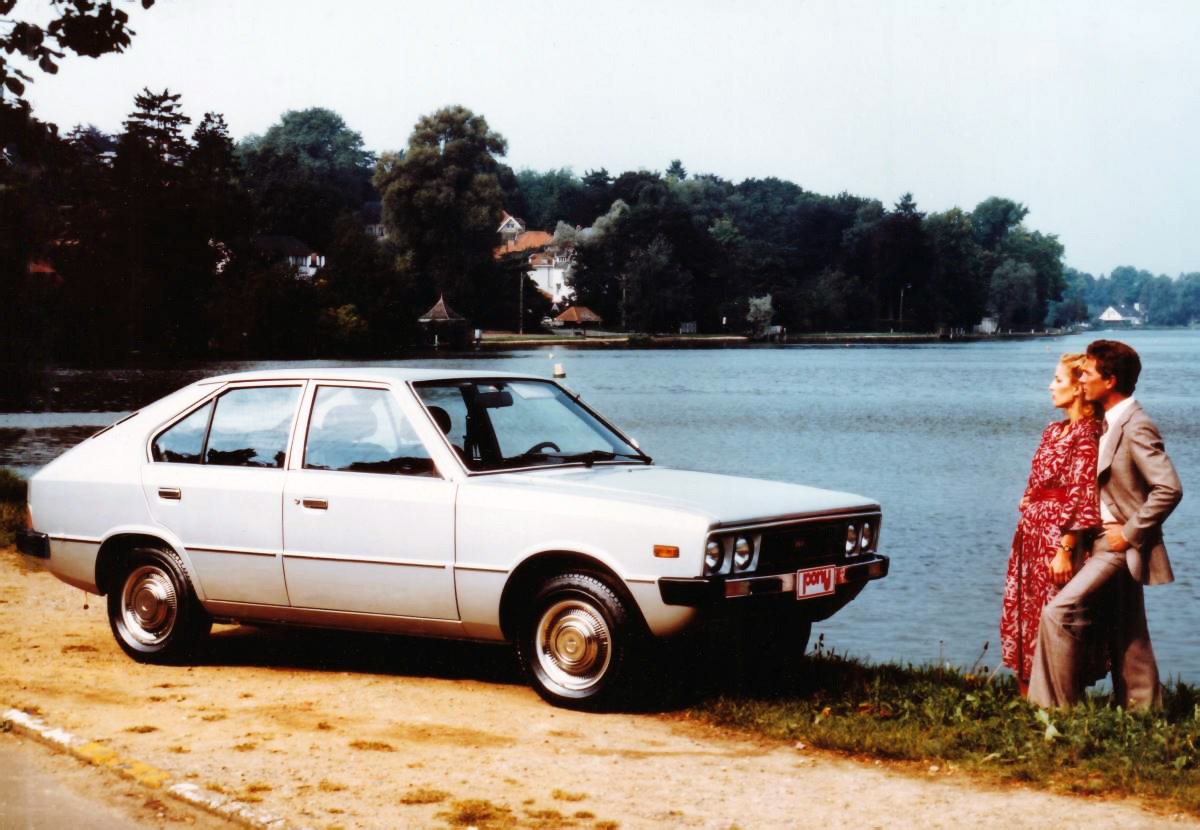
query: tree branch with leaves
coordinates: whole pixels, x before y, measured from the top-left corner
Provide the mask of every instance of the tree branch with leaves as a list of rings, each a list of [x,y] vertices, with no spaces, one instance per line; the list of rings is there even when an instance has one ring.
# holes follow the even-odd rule
[[[27,19],[10,18],[18,4],[18,0],[0,0],[0,65],[0,99],[9,94],[16,99],[18,106],[27,105],[23,98],[27,84],[35,79],[26,71],[13,65],[12,56],[18,56],[28,63],[26,68],[53,75],[58,72],[58,62],[70,53],[80,56],[95,58],[105,54],[122,52],[128,47],[135,32],[128,27],[129,15],[110,0],[49,0],[53,17],[46,25]],[[138,0],[143,9],[149,9],[155,0]]]

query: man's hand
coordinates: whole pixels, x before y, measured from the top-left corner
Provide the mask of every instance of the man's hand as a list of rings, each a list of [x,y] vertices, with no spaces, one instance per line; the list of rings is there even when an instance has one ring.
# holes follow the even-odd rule
[[[1127,550],[1131,547],[1130,543],[1124,538],[1121,525],[1105,525],[1105,535],[1109,548],[1114,552],[1123,552]]]
[[[1049,565],[1050,576],[1053,583],[1058,586],[1062,586],[1069,582],[1073,574],[1073,567],[1071,555],[1069,552],[1059,549],[1051,561]]]

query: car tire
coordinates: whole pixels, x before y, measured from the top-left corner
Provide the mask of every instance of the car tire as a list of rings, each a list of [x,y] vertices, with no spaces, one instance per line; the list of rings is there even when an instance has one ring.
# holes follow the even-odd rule
[[[151,663],[175,663],[191,655],[211,630],[211,620],[199,604],[180,557],[172,550],[144,547],[129,550],[119,578],[108,593],[107,604],[109,622],[116,641],[125,653],[138,662]]]
[[[628,691],[626,678],[635,649],[636,630],[625,600],[604,581],[595,575],[586,573],[566,573],[547,579],[535,593],[516,640],[518,657],[534,689],[549,703],[567,708],[593,710],[610,705]]]

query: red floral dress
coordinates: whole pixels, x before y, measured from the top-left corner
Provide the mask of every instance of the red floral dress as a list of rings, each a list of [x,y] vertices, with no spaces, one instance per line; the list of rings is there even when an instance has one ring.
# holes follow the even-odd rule
[[[1060,590],[1051,581],[1049,568],[1064,530],[1078,531],[1100,526],[1101,522],[1096,472],[1100,423],[1089,417],[1071,424],[1069,420],[1051,423],[1045,430],[1033,459],[1028,485],[1024,494],[1027,505],[1022,511],[1013,540],[1007,572],[1000,627],[1003,662],[1027,682],[1030,677],[1040,615],[1045,605]]]

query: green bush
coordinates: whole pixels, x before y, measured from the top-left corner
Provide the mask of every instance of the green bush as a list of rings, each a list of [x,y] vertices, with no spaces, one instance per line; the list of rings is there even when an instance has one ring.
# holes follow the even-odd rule
[[[26,481],[13,471],[7,468],[0,467],[0,502],[17,502],[22,504],[26,501],[27,487]]]
[[[0,546],[6,546],[13,543],[14,533],[24,522],[27,487],[26,481],[8,468],[0,468]]]

